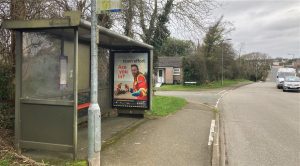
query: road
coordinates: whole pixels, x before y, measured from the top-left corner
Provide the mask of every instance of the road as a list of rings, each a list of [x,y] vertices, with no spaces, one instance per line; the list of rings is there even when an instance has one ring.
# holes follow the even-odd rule
[[[220,104],[222,132],[225,136],[220,142],[225,145],[225,153],[222,154],[227,157],[222,157],[222,161],[227,165],[232,166],[300,166],[300,93],[286,92],[282,92],[282,90],[276,89],[274,81],[275,77],[274,75],[277,69],[273,68],[268,77],[268,82],[255,83],[230,91],[223,99]]]

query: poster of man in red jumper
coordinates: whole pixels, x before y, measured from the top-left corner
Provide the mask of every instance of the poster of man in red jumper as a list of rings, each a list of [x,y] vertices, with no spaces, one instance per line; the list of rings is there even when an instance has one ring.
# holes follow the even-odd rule
[[[132,96],[136,96],[138,100],[147,100],[147,91],[148,89],[146,77],[139,71],[138,65],[134,64],[132,64],[131,67],[131,71],[134,78],[133,84],[133,88],[129,90],[132,94]]]
[[[125,52],[118,52],[114,54],[114,91],[113,102],[115,107],[127,107],[144,108],[148,108],[149,93],[148,86],[148,78],[149,70],[148,72],[149,62],[149,53]]]

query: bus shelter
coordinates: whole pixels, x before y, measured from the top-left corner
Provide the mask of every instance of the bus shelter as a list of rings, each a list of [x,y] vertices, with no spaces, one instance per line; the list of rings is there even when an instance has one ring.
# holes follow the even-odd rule
[[[23,149],[38,149],[54,151],[71,152],[76,159],[78,143],[78,123],[86,116],[90,98],[90,71],[91,51],[90,47],[91,37],[91,26],[90,22],[80,19],[80,13],[76,12],[67,12],[64,18],[54,19],[30,20],[5,20],[0,27],[14,30],[16,34],[16,67],[15,124],[15,143],[19,153]],[[102,111],[108,111],[114,109],[122,111],[135,112],[143,114],[144,110],[151,110],[152,64],[152,51],[153,47],[125,36],[121,35],[98,25],[98,47],[99,57],[106,56],[109,62],[109,70],[103,71],[99,67],[99,75],[104,74],[109,75],[108,89],[99,91],[100,106]],[[145,83],[140,85],[144,78]],[[101,82],[101,76],[98,81]]]

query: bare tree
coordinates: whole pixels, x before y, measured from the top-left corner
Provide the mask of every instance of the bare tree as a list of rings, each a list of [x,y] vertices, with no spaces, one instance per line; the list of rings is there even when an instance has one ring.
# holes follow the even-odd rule
[[[253,52],[241,56],[242,64],[242,70],[246,78],[247,76],[248,78],[249,79],[254,81],[261,80],[265,80],[267,76],[270,64],[271,64],[270,57],[266,54],[258,52]]]
[[[163,14],[167,8],[166,7],[167,4],[171,4],[170,12],[165,16],[169,17],[167,24],[169,29],[173,31],[183,31],[192,34],[191,36],[194,36],[204,30],[207,23],[208,19],[207,19],[212,9],[216,7],[217,3],[213,1],[193,0],[135,0],[123,0],[124,8],[124,13],[123,21],[125,24],[124,28],[126,32],[125,33],[132,31],[135,35],[136,34],[145,42],[149,43],[154,34],[156,28],[160,27],[158,17]],[[130,4],[131,8],[128,8]]]
[[[11,0],[10,7],[10,17],[11,19],[15,19],[24,20],[26,16],[26,13],[25,0]],[[13,32],[11,32],[11,49],[10,48],[11,54],[11,62],[9,63],[14,64],[15,62],[15,33]]]
[[[124,9],[123,8],[124,17],[125,24],[123,25],[124,29],[124,34],[127,36],[132,37],[134,36],[133,31],[133,25],[134,13],[135,15],[134,11],[136,8],[136,1],[134,0],[128,0],[124,2],[123,1],[123,5]]]
[[[13,57],[9,55],[12,53],[11,52],[10,43],[11,39],[11,35],[10,31],[4,29],[0,29],[0,39],[1,37],[0,44],[0,65],[12,65],[13,61]],[[10,0],[1,0],[0,3],[0,25],[4,19],[8,19],[10,16]]]

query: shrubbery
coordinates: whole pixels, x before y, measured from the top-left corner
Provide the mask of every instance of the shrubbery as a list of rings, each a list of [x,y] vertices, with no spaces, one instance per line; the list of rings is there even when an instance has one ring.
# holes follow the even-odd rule
[[[253,81],[264,80],[267,76],[270,64],[269,57],[265,54],[257,52],[250,53],[239,57],[230,41],[232,39],[225,38],[226,28],[222,22],[222,16],[216,23],[210,26],[203,40],[203,44],[198,44],[196,51],[185,57],[183,60],[184,82],[196,81],[199,84],[207,83],[221,80],[223,75],[223,79],[245,79]]]
[[[14,114],[14,83],[13,85],[14,75],[13,68],[9,66],[0,66],[0,126],[6,128],[12,128],[14,123],[13,124]]]

